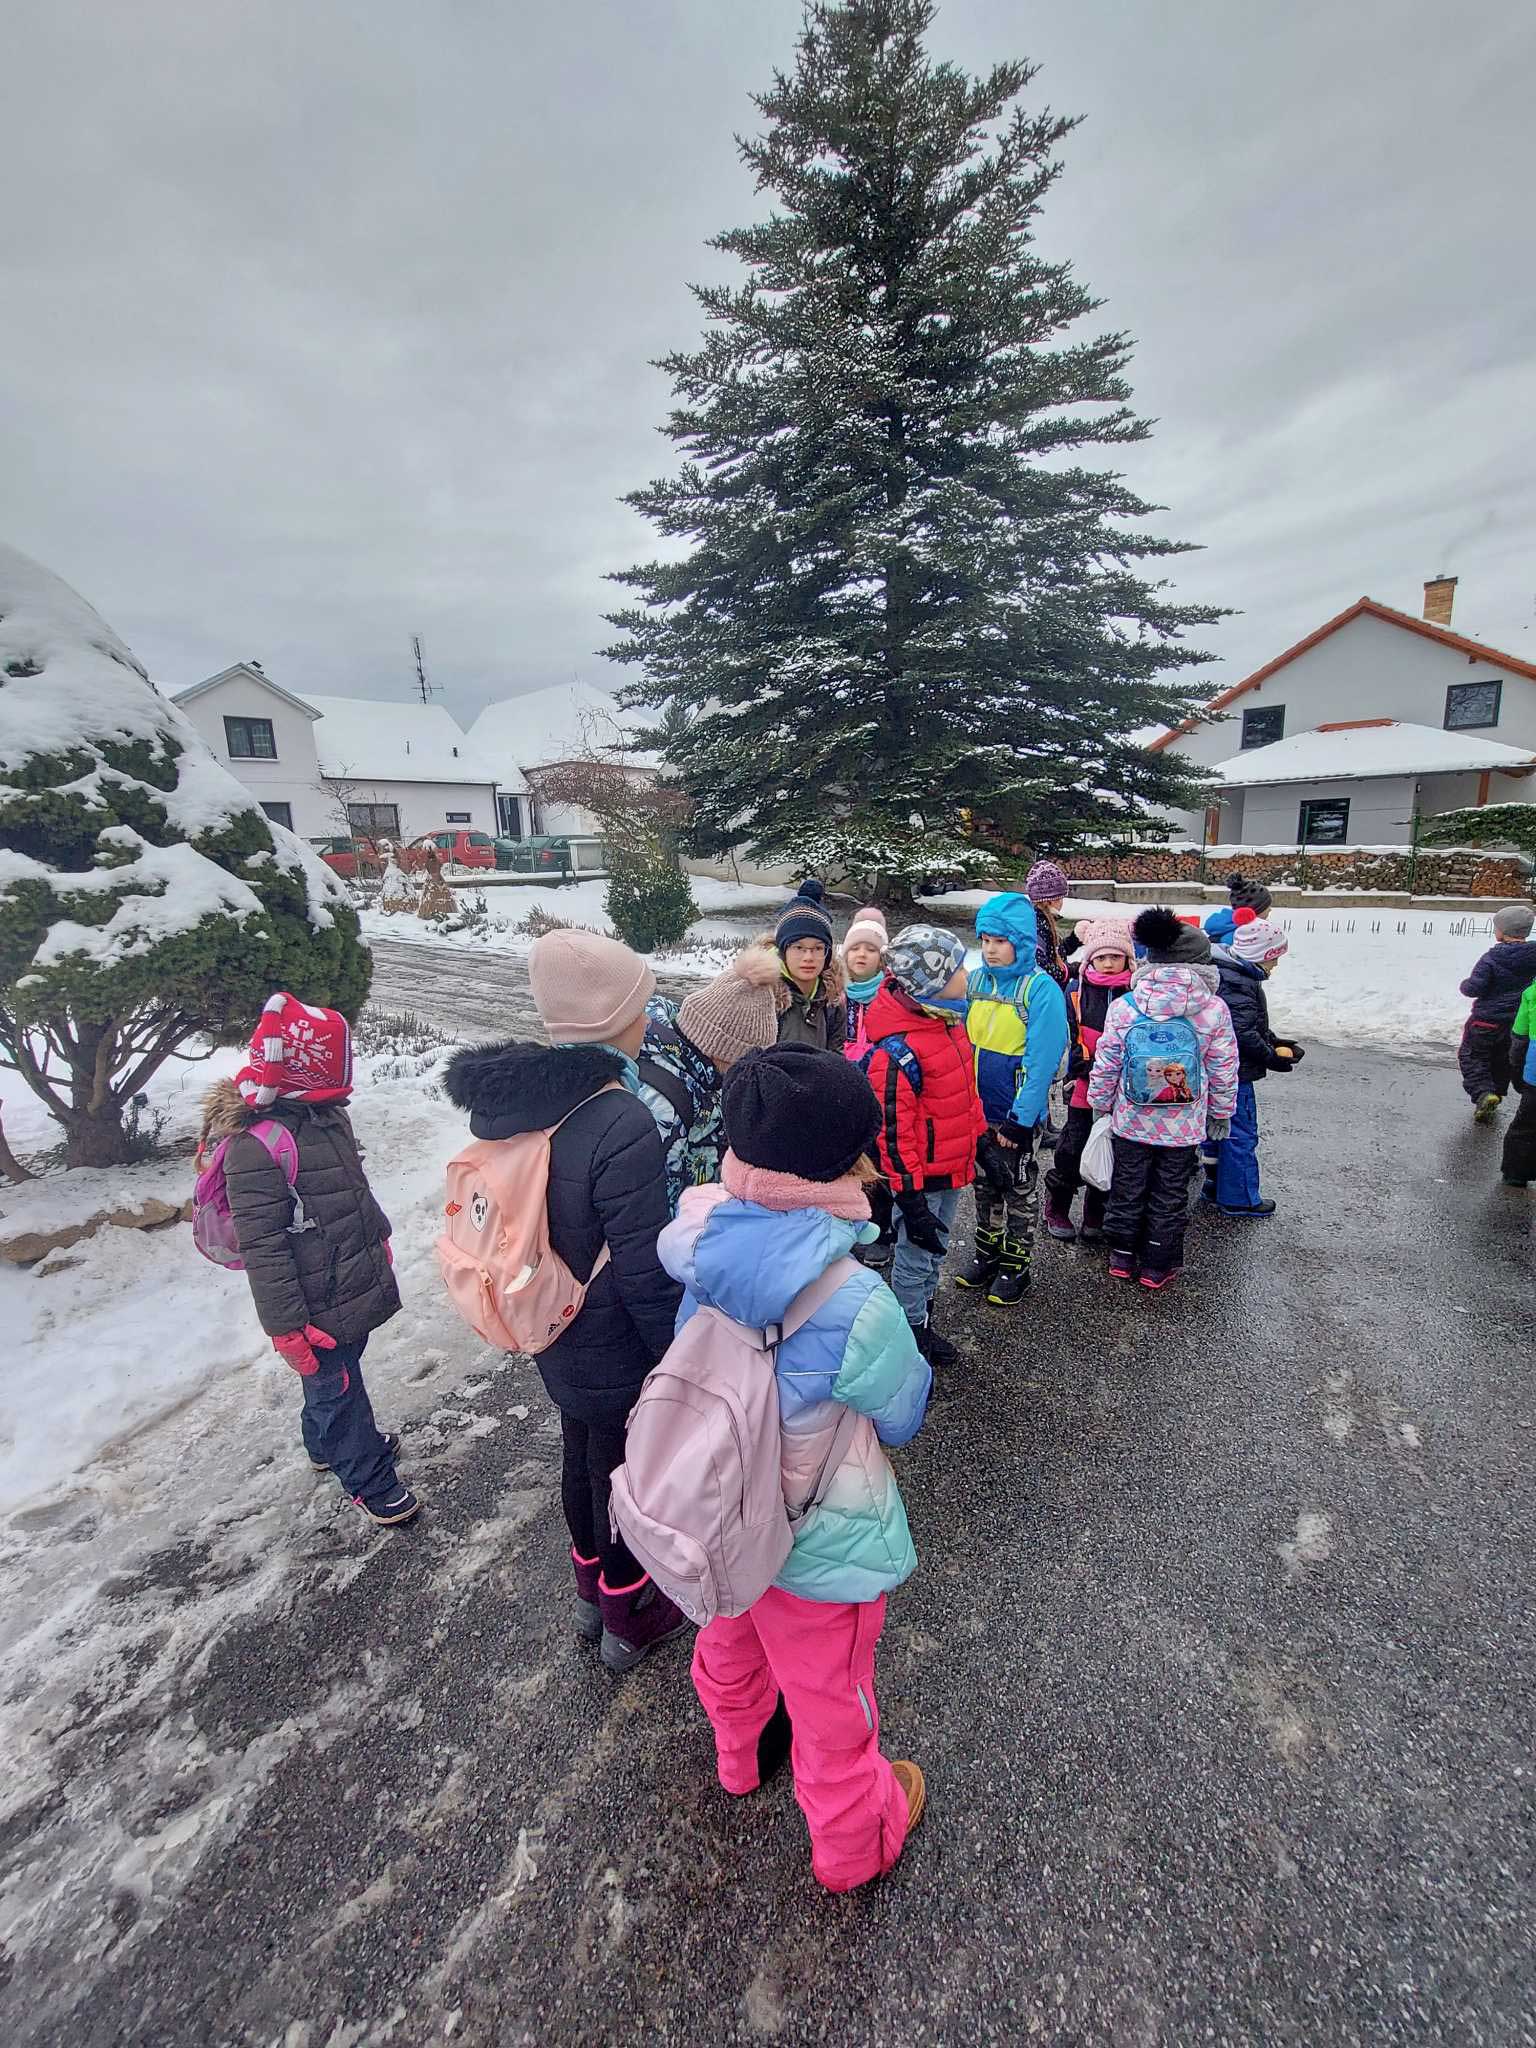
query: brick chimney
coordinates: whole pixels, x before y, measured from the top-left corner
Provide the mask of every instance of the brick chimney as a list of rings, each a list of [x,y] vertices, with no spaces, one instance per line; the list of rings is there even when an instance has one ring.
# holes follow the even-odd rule
[[[1454,597],[1458,577],[1442,575],[1424,582],[1423,615],[1425,621],[1444,627],[1451,626]]]

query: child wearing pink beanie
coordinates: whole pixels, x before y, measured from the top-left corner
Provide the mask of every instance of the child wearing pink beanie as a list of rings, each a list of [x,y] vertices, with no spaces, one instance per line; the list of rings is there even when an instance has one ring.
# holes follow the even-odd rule
[[[876,905],[858,909],[845,935],[842,951],[846,979],[847,1025],[846,1057],[866,1068],[873,1045],[866,1026],[867,1009],[886,981],[885,958],[890,942],[885,915]],[[853,1254],[872,1269],[884,1272],[893,1260],[895,1241],[893,1201],[889,1184],[880,1179],[869,1190],[872,1215],[880,1234],[873,1244],[856,1247]]]

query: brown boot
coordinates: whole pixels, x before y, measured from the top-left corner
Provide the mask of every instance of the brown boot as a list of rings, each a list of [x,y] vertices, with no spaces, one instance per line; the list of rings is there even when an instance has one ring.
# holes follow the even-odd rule
[[[919,1765],[909,1760],[893,1760],[892,1769],[906,1797],[908,1808],[908,1834],[917,1827],[923,1816],[926,1805],[926,1789],[924,1775]]]

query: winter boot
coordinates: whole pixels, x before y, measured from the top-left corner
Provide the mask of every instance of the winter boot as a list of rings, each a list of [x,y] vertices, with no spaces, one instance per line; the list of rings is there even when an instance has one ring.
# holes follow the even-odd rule
[[[594,1645],[601,1640],[603,1629],[599,1600],[601,1568],[599,1558],[587,1559],[581,1558],[573,1546],[571,1556],[577,1587],[577,1599],[574,1617],[575,1631],[579,1639]]]
[[[858,1245],[853,1248],[853,1256],[868,1269],[879,1274],[887,1273],[893,1261],[894,1243],[883,1238],[870,1243]]]
[[[382,1527],[401,1526],[414,1520],[419,1512],[419,1503],[409,1488],[398,1482],[393,1488],[387,1489],[371,1501],[356,1496],[355,1504],[371,1522]]]
[[[1080,1241],[1085,1244],[1097,1244],[1103,1241],[1104,1233],[1103,1220],[1107,1197],[1103,1191],[1089,1187],[1084,1190],[1083,1219],[1080,1231]]]
[[[616,1593],[599,1577],[599,1604],[602,1626],[600,1656],[605,1667],[617,1676],[631,1672],[653,1648],[681,1633],[690,1626],[687,1618],[646,1575],[633,1585]]]
[[[1073,1243],[1078,1235],[1070,1213],[1070,1201],[1047,1187],[1043,1204],[1043,1221],[1047,1234],[1054,1240]]]
[[[992,1305],[1007,1307],[1017,1305],[1022,1301],[1030,1285],[1030,1259],[1028,1253],[1005,1239],[997,1274],[987,1292],[987,1301]]]
[[[1182,1270],[1181,1264],[1167,1267],[1157,1268],[1150,1267],[1143,1269],[1140,1275],[1140,1285],[1150,1291],[1161,1291],[1166,1288],[1178,1277]]]
[[[1002,1254],[1004,1241],[1002,1232],[977,1228],[975,1235],[975,1255],[969,1267],[955,1276],[955,1283],[959,1288],[981,1290],[989,1288],[997,1273]]]
[[[1227,1216],[1242,1218],[1262,1218],[1271,1216],[1275,1213],[1277,1205],[1273,1199],[1265,1198],[1252,1205],[1235,1205],[1217,1204],[1220,1213]]]
[[[1503,1097],[1489,1091],[1478,1100],[1474,1110],[1474,1121],[1482,1126],[1493,1123]]]
[[[920,1354],[937,1370],[951,1369],[959,1363],[961,1355],[956,1347],[936,1331],[930,1320],[919,1326],[915,1326],[913,1332]]]
[[[400,1447],[401,1439],[398,1432],[382,1432],[385,1444],[392,1460],[397,1456]],[[330,1465],[324,1461],[311,1457],[309,1461],[315,1472],[327,1472],[331,1470]]]
[[[1215,1205],[1217,1198],[1218,1167],[1216,1161],[1202,1161],[1203,1183],[1200,1198],[1202,1202]]]
[[[1108,1270],[1110,1277],[1126,1281],[1133,1281],[1136,1276],[1136,1265],[1135,1254],[1130,1251],[1111,1249],[1108,1259]]]
[[[908,1810],[908,1836],[922,1820],[926,1805],[926,1790],[923,1772],[916,1763],[908,1760],[892,1760],[892,1770],[906,1797]]]

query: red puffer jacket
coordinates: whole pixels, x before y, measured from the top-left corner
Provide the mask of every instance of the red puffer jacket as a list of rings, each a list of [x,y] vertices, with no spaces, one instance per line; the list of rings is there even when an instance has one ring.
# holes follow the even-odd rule
[[[878,1162],[896,1192],[962,1187],[974,1179],[975,1144],[987,1126],[975,1087],[972,1050],[962,1018],[946,1021],[923,1011],[887,984],[870,1000],[863,1025],[874,1048],[866,1071],[883,1110]],[[921,1074],[921,1088],[915,1087],[900,1058],[885,1050],[878,1041],[899,1035],[915,1058]]]

